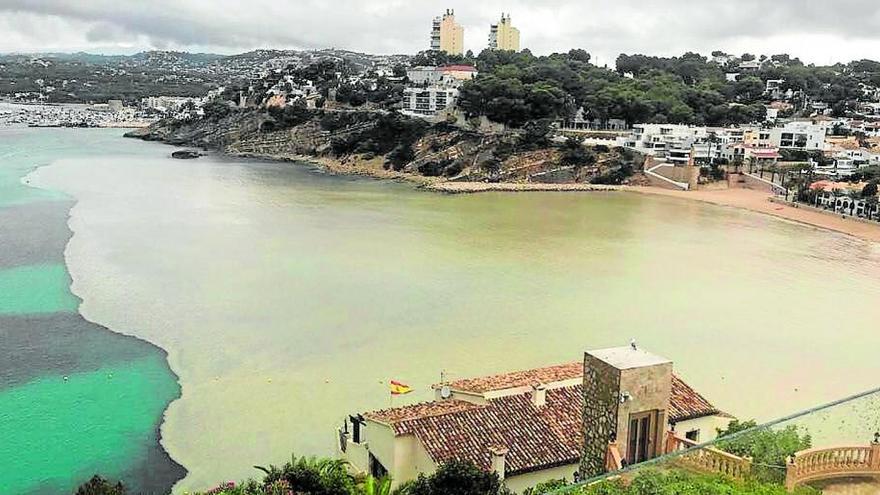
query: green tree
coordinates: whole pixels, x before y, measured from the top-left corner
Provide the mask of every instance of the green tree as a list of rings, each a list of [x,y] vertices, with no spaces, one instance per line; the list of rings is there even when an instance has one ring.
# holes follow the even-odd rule
[[[281,482],[297,493],[307,493],[311,495],[350,495],[356,487],[354,479],[347,471],[346,462],[338,459],[330,459],[311,457],[300,457],[292,456],[290,461],[279,467],[272,465],[268,467],[255,466],[255,468],[264,472],[263,486],[269,488]]]
[[[562,164],[566,165],[573,166],[577,169],[587,166],[595,164],[597,160],[596,154],[585,148],[578,138],[568,137],[563,147]]]
[[[422,474],[414,481],[403,486],[400,491],[402,495],[504,495],[509,494],[496,473],[491,473],[481,470],[472,463],[460,461],[451,461],[440,466],[436,472],[429,476]]]
[[[121,481],[114,484],[101,476],[95,475],[87,482],[79,486],[75,493],[77,495],[124,495],[128,492]]]
[[[757,424],[754,420],[742,422],[735,420],[730,423],[728,427],[718,432],[720,440],[717,445],[720,449],[742,457],[751,457],[755,465],[755,475],[760,479],[771,481],[780,481],[784,479],[785,469],[789,459],[797,452],[808,449],[812,446],[812,440],[810,434],[794,425],[790,425],[780,429],[762,428],[756,430]],[[725,437],[739,434],[734,438],[725,441]]]
[[[861,192],[861,198],[873,198],[877,196],[878,192],[878,181],[875,180],[870,182],[864,186]]]
[[[568,52],[568,56],[570,59],[585,63],[589,63],[591,59],[591,55],[586,50],[580,49],[572,49]]]

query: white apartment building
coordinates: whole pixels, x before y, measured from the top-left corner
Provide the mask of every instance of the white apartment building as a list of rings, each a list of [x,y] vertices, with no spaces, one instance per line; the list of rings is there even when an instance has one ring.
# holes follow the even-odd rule
[[[828,128],[827,124],[815,124],[811,122],[795,121],[787,123],[780,127],[764,128],[752,128],[745,136],[745,143],[758,148],[774,148],[809,151],[825,151],[825,138]]]
[[[432,66],[418,66],[407,69],[407,77],[412,85],[428,85],[439,84],[444,74],[436,67]]]
[[[694,143],[701,137],[706,137],[706,128],[683,125],[669,124],[635,124],[629,136],[623,138],[623,146],[631,148],[644,154],[661,158],[666,158],[670,150],[690,150]]]
[[[692,156],[696,162],[709,162],[724,157],[725,150],[734,145],[742,143],[749,128],[714,128],[682,125],[664,124],[638,124],[633,126],[630,136],[624,138],[621,145],[651,156],[664,159],[669,162],[679,165],[686,165]]]
[[[425,87],[413,87],[405,88],[403,101],[404,107],[404,113],[417,116],[428,117],[433,117],[446,110],[453,107],[458,97],[458,89],[454,87],[446,86],[433,85]]]
[[[778,127],[770,129],[770,140],[772,145],[784,149],[793,149],[809,151],[823,151],[825,147],[825,137],[827,133],[827,127],[823,125],[806,122],[789,122],[780,128]]]

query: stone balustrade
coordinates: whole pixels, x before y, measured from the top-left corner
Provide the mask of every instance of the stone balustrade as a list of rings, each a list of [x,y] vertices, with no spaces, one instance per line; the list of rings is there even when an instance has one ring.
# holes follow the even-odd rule
[[[725,475],[735,479],[744,479],[751,473],[752,465],[751,459],[737,456],[712,447],[703,447],[682,454],[676,459],[686,468],[704,472]],[[674,432],[668,432],[666,448],[667,453],[682,452],[697,446],[695,442],[675,436]]]
[[[875,477],[880,476],[880,443],[875,443],[869,446],[852,446],[812,449],[797,453],[787,466],[786,477],[786,487],[790,490],[799,485],[813,481],[850,477]]]

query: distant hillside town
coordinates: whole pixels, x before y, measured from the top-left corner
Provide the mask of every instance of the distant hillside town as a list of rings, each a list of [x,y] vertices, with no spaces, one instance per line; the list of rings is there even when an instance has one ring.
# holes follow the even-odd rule
[[[688,190],[723,181],[754,181],[786,197],[872,219],[880,215],[874,192],[880,175],[880,61],[862,60],[828,66],[807,65],[789,54],[686,53],[678,58],[620,54],[614,67],[593,65],[590,53],[582,48],[538,57],[520,46],[520,33],[507,12],[487,28],[487,48],[477,54],[464,50],[464,31],[450,8],[437,17],[426,16],[427,50],[414,55],[371,55],[336,49],[301,51],[260,50],[232,56],[159,52],[107,57],[83,54],[9,55],[0,57],[0,96],[23,106],[0,108],[0,121],[28,125],[135,125],[171,119],[181,142],[181,124],[198,136],[198,122],[243,128],[235,137],[243,142],[204,142],[246,152],[273,155],[304,152],[373,163],[386,170],[462,181],[645,184]],[[79,107],[53,108],[54,104],[75,102]],[[296,132],[316,123],[302,138]]]

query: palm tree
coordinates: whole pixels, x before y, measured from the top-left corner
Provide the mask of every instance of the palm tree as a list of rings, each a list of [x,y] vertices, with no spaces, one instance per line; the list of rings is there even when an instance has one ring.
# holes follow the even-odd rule
[[[391,486],[392,482],[390,477],[386,476],[379,478],[370,475],[365,479],[363,484],[359,488],[359,495],[391,495]]]

